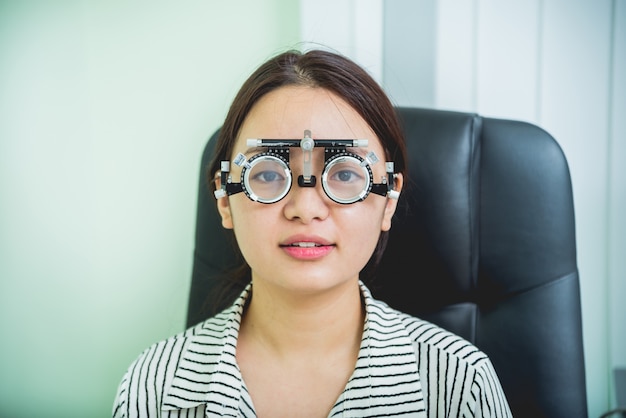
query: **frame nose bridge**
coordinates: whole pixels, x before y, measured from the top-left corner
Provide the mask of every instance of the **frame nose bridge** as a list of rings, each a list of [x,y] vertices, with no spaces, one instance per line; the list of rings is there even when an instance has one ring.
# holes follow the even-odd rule
[[[299,149],[292,150],[290,154],[290,159],[289,166],[292,176],[292,186],[289,194],[298,194],[302,192],[316,193],[322,199],[327,198],[321,183],[321,180],[325,166],[325,158],[324,149],[316,148],[312,150],[310,165],[311,163],[311,174],[314,178],[313,184],[301,185],[302,178],[305,174],[305,164],[306,152]]]
[[[289,165],[294,179],[297,179],[301,175],[305,175],[305,167],[307,155],[306,152],[299,149],[290,150]],[[324,169],[324,148],[316,148],[312,150],[310,163],[311,169],[311,174],[317,178],[320,179]]]

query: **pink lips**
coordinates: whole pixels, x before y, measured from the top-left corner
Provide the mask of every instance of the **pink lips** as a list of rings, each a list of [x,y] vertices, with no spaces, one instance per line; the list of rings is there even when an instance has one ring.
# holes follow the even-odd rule
[[[314,236],[307,236],[300,235],[290,237],[280,244],[281,249],[291,257],[302,260],[313,260],[321,258],[327,255],[334,250],[335,246],[328,241],[320,237]]]

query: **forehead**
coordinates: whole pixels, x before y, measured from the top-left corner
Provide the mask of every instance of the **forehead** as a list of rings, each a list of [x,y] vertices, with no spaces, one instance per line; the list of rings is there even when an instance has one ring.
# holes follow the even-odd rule
[[[369,144],[368,148],[381,148],[380,144],[374,133],[364,119],[340,97],[322,88],[288,86],[277,89],[263,96],[253,107],[247,116],[240,130],[236,147],[238,152],[247,148],[246,142],[247,138],[274,138],[279,139],[302,138],[305,129],[310,129],[313,139],[368,139]]]

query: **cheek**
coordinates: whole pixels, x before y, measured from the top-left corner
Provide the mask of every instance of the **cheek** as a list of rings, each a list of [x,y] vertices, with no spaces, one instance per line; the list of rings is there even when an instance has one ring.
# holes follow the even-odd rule
[[[267,206],[256,202],[251,202],[242,194],[239,196],[235,196],[239,199],[231,201],[231,212],[233,219],[234,229],[242,230],[257,226],[259,220],[263,219],[264,216],[269,216],[263,214],[263,206]],[[242,197],[247,200],[240,199]]]
[[[383,218],[384,204],[366,204],[370,202],[366,201],[354,204],[356,210],[344,213],[342,217],[343,224],[347,227],[344,233],[355,241],[355,245],[369,258],[374,250],[380,236],[383,223]],[[367,197],[370,199],[377,196]]]
[[[234,233],[241,251],[246,259],[251,255],[259,251],[260,245],[271,239],[271,234],[277,229],[274,221],[278,215],[275,209],[272,205],[265,205],[249,201],[249,199],[243,195],[231,196],[231,210]]]

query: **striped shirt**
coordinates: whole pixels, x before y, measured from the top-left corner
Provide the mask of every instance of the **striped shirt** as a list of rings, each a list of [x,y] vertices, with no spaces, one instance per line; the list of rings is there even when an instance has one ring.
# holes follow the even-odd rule
[[[512,417],[501,386],[490,361],[484,353],[465,340],[430,323],[397,311],[380,301],[373,299],[368,289],[361,283],[361,290],[365,304],[366,316],[361,346],[354,371],[343,392],[330,412],[328,417]],[[143,352],[131,365],[120,383],[113,408],[113,417],[256,417],[254,407],[236,361],[237,338],[243,310],[251,290],[249,284],[233,305],[221,313],[173,337],[155,344]]]

